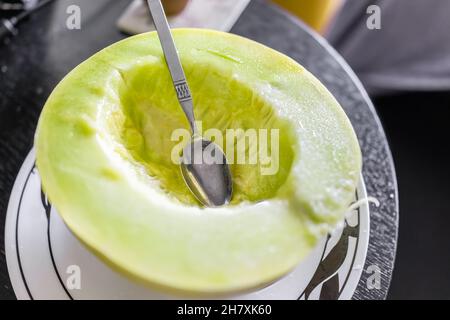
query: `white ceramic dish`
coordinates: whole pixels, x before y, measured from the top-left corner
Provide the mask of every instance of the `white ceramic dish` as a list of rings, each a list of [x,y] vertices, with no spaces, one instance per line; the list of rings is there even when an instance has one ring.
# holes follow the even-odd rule
[[[8,208],[5,229],[5,249],[9,274],[17,299],[169,299],[186,298],[165,295],[133,282],[111,269],[90,252],[73,236],[57,213],[47,201],[41,190],[40,178],[34,163],[34,151],[31,151],[21,168],[12,191]],[[349,215],[344,225],[326,238],[322,239],[312,253],[291,273],[266,288],[245,294],[228,297],[234,299],[351,299],[359,281],[366,257],[369,237],[369,208],[367,204],[363,204]],[[367,197],[362,178],[357,190],[356,199]]]

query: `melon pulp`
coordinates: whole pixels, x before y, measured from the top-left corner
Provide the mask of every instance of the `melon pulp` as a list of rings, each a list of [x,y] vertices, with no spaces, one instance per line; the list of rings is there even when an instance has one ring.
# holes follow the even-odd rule
[[[178,104],[156,33],[138,35],[119,42],[101,51],[77,67],[58,85],[49,98],[40,117],[35,140],[37,165],[45,192],[71,231],[96,254],[117,269],[148,284],[168,291],[213,294],[236,292],[268,284],[293,269],[314,247],[318,239],[342,220],[353,197],[361,168],[361,154],[355,134],[347,117],[337,102],[321,83],[295,61],[267,47],[235,35],[206,30],[175,29],[174,37],[194,99],[196,118],[202,121],[203,129],[214,128],[224,131],[230,128],[279,129],[279,151],[277,173],[270,175],[261,175],[261,163],[231,165],[234,193],[231,205],[220,208],[203,208],[199,206],[183,181],[179,167],[171,161],[171,151],[177,142],[171,140],[171,133],[178,128],[188,128],[188,123]]]

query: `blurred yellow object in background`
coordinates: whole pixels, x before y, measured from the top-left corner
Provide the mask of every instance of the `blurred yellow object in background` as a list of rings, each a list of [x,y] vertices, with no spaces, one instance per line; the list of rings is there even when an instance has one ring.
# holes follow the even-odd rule
[[[319,32],[324,32],[328,24],[342,4],[344,0],[272,0],[276,3],[300,18],[306,23],[314,29]]]
[[[165,12],[168,16],[177,14],[184,10],[184,9],[188,3],[188,0],[162,0],[162,3],[164,7]]]

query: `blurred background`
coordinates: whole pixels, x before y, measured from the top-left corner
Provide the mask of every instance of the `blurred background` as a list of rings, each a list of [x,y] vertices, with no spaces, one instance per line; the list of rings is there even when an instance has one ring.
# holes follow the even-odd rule
[[[288,11],[327,39],[349,64],[361,80],[373,101],[381,119],[389,141],[397,171],[400,203],[400,228],[396,263],[389,298],[396,299],[450,299],[450,231],[450,202],[447,198],[450,194],[450,164],[448,111],[450,107],[450,1],[442,0],[266,0]],[[225,30],[230,28],[250,1],[233,0],[223,1],[205,0],[165,0],[165,7],[172,26],[198,26]],[[142,32],[151,28],[151,24],[139,1],[121,1],[121,8],[105,6],[105,1],[92,0],[91,6],[99,6],[88,16],[82,16],[90,28],[95,28],[95,23],[103,18],[105,13],[117,15],[117,28],[127,34]],[[48,0],[0,0],[0,41],[7,45],[16,37],[21,37],[20,28],[32,19],[36,5],[46,7]],[[2,115],[3,101],[14,89],[3,80],[8,72],[8,62],[14,61],[14,56],[3,57],[4,51],[0,50],[0,58],[5,64],[1,66],[0,76],[0,137],[6,139],[10,127],[6,116]],[[71,66],[69,61],[65,61],[64,50],[77,50],[68,44],[55,51],[49,47],[41,64],[51,63],[55,69],[61,64],[61,75]],[[65,21],[67,2],[65,8],[55,7],[52,21],[40,21],[41,26],[48,25],[50,36],[34,40],[43,44],[51,43],[52,37]],[[37,87],[34,93],[36,97],[52,88]],[[38,49],[30,49],[35,58],[44,53]],[[16,63],[23,63],[23,73],[28,72],[26,58]],[[83,42],[81,33],[70,40]],[[28,83],[15,83],[14,86],[26,86]],[[30,77],[38,81],[38,76],[30,73]],[[29,112],[19,108],[16,112]],[[96,17],[94,12],[104,12]]]

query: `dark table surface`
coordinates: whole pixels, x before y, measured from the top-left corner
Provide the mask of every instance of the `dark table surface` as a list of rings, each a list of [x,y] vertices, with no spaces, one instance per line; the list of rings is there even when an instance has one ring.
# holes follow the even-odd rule
[[[390,142],[397,170],[400,204],[401,202],[400,230],[395,270],[389,295],[389,299],[450,299],[450,234],[447,229],[450,224],[450,202],[448,198],[450,194],[450,167],[449,130],[450,92],[404,92],[382,97],[376,97],[374,101],[381,118]]]
[[[115,22],[130,2],[126,0],[109,1],[105,0],[60,0],[36,14],[20,26],[20,33],[17,37],[3,41],[0,45],[0,236],[0,299],[11,299],[15,297],[9,280],[4,253],[4,222],[9,195],[22,162],[32,146],[34,132],[41,109],[51,91],[64,75],[86,58],[102,48],[125,37],[115,27]],[[397,242],[398,212],[397,189],[393,164],[386,138],[374,108],[355,76],[342,59],[320,38],[310,32],[305,26],[278,9],[259,0],[254,0],[231,31],[258,41],[285,53],[305,66],[323,82],[341,103],[352,122],[360,142],[364,159],[363,173],[368,193],[381,201],[381,207],[371,207],[371,228],[368,254],[364,270],[371,265],[377,265],[381,270],[381,290],[369,290],[365,284],[368,274],[364,272],[354,298],[359,299],[382,299],[386,297],[392,275]],[[69,4],[79,4],[82,14],[82,30],[68,30],[65,25],[66,9]]]

